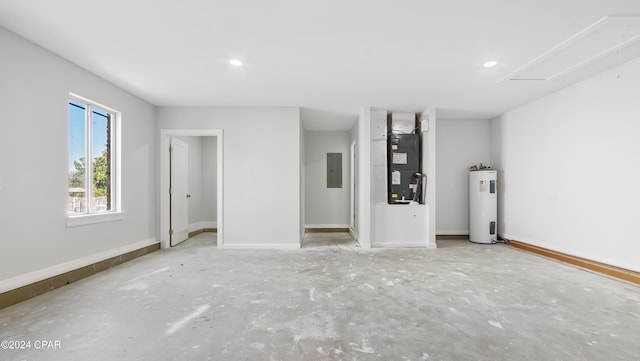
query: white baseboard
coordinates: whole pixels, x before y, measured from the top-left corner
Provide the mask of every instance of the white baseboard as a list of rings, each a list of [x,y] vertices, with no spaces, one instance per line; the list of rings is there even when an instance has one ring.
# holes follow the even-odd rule
[[[217,221],[208,221],[204,222],[199,222],[201,223],[203,227],[202,229],[211,228],[217,228]]]
[[[256,249],[262,249],[283,250],[300,249],[300,243],[224,243],[222,249],[243,249],[247,250]]]
[[[374,248],[427,248],[427,243],[425,242],[376,242],[371,245],[373,249]]]
[[[349,224],[307,224],[306,223],[305,228],[349,228]]]
[[[6,292],[37,282],[71,271],[96,263],[134,251],[160,243],[155,239],[148,239],[142,241],[136,242],[120,247],[89,256],[73,260],[49,267],[0,281],[0,293]]]

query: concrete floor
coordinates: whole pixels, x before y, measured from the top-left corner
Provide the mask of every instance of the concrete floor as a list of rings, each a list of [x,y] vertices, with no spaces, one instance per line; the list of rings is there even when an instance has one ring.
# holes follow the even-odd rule
[[[214,234],[202,234],[173,249],[159,251],[0,311],[0,340],[30,342],[30,349],[16,350],[0,349],[0,360],[485,360],[640,360],[640,288],[500,245],[477,245],[462,241],[442,241],[438,249],[365,250],[349,243],[345,237],[333,246],[327,234],[311,234],[304,242],[305,248],[291,251],[248,250],[216,250]]]
[[[354,239],[346,232],[322,232],[318,233],[306,233],[301,246],[303,248],[325,247],[348,249],[354,250],[352,249],[359,247]]]

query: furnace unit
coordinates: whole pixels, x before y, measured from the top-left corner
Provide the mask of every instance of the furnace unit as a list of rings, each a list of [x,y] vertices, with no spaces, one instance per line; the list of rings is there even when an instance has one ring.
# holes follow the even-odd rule
[[[389,204],[407,204],[413,202],[421,203],[419,196],[422,178],[420,167],[420,134],[415,134],[415,114],[410,114],[411,118],[401,122],[395,121],[392,117],[391,124],[392,133],[387,136],[387,161],[388,167],[387,182],[389,191],[388,196]]]

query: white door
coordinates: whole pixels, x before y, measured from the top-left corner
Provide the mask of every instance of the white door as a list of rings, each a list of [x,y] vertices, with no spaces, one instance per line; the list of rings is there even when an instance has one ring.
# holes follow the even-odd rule
[[[170,158],[170,245],[174,246],[188,238],[188,145],[184,142],[172,137],[171,141]]]

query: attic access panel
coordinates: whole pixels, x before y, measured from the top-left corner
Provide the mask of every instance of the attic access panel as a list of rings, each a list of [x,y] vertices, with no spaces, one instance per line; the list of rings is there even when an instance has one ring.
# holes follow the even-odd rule
[[[503,78],[500,82],[508,80],[530,80],[551,81],[598,62],[604,62],[610,67],[615,66],[627,52],[634,53],[640,38],[640,16],[613,16],[609,15],[602,18],[528,62]]]

